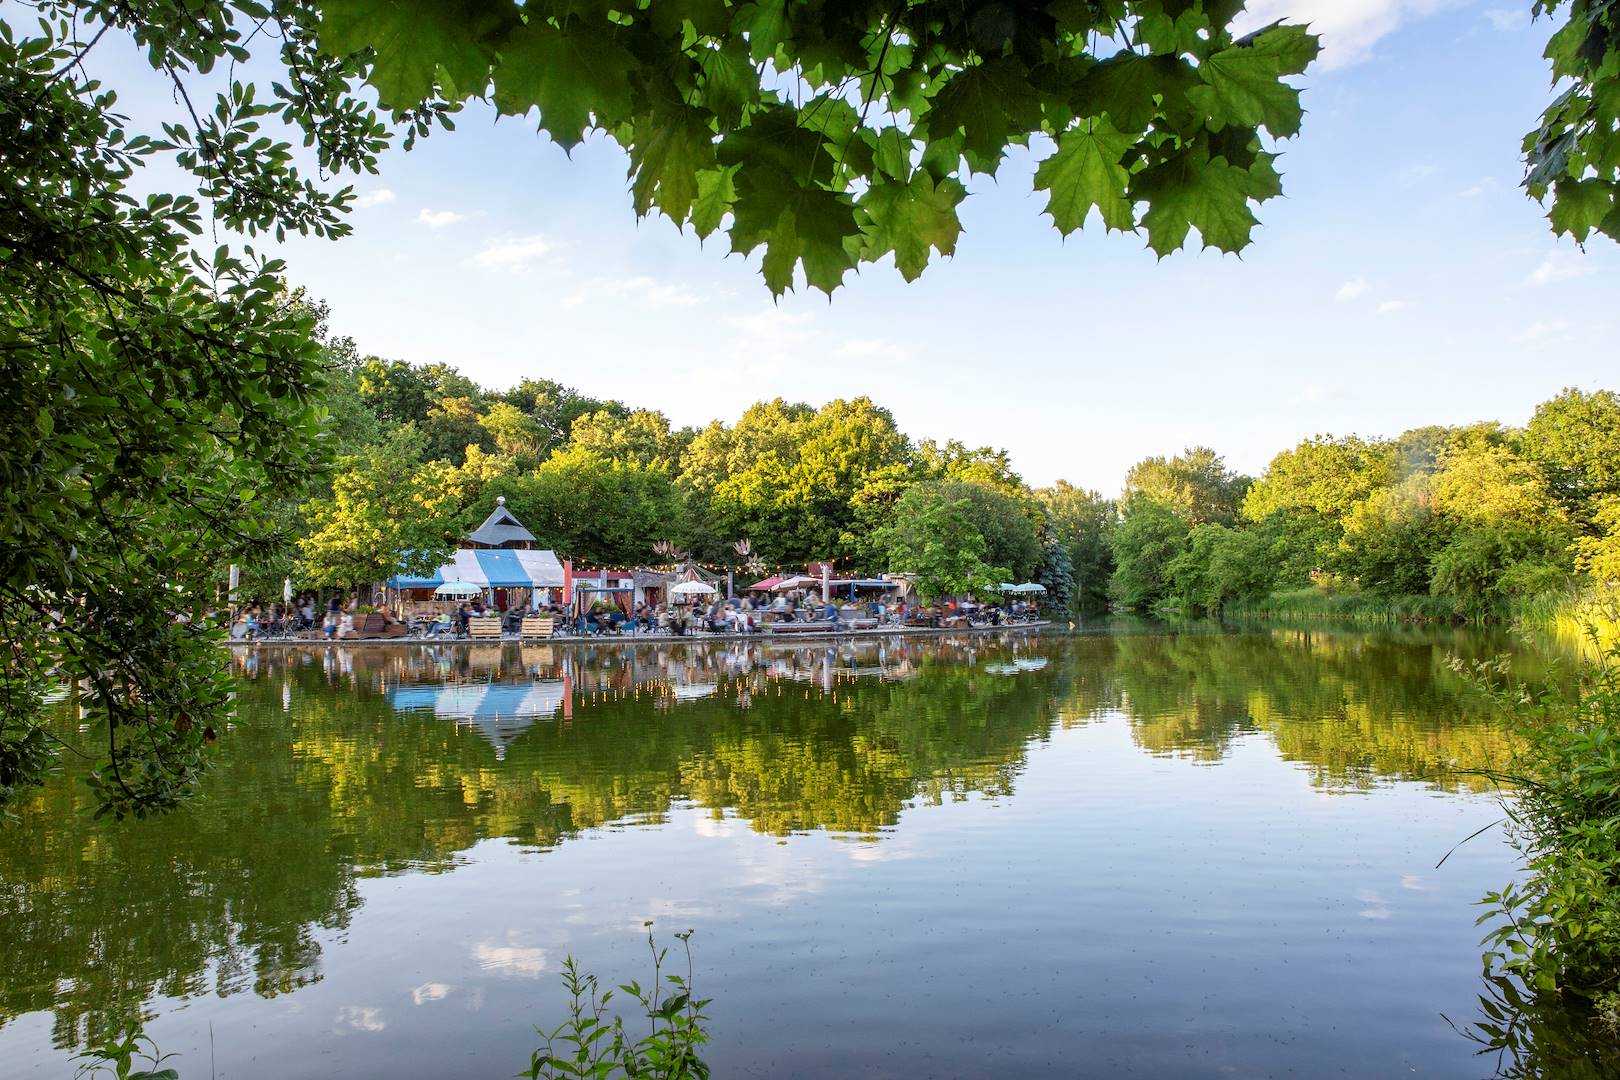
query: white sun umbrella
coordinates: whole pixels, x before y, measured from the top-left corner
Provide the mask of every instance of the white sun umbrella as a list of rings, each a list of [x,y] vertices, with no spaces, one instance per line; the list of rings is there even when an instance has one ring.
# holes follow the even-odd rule
[[[688,581],[677,584],[670,589],[670,595],[677,596],[711,595],[717,592],[714,587],[700,581]]]
[[[802,575],[797,575],[783,579],[772,587],[773,591],[787,591],[820,584],[820,579]]]
[[[483,591],[482,587],[469,582],[459,581],[451,581],[439,585],[434,591],[434,597],[439,598],[464,598],[482,595]]]

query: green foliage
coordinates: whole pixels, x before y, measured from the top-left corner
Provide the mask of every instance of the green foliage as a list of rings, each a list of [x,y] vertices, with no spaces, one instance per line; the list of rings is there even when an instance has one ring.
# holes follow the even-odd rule
[[[1269,539],[1261,530],[1236,529],[1217,524],[1195,526],[1188,535],[1186,549],[1170,562],[1168,569],[1175,601],[1184,610],[1219,614],[1228,602],[1263,595],[1275,584],[1275,571]]]
[[[1062,480],[1052,487],[1035,492],[1046,510],[1054,536],[1066,547],[1073,575],[1073,606],[1077,611],[1095,610],[1105,606],[1108,600],[1108,584],[1114,568],[1111,541],[1116,515],[1114,503],[1095,492],[1076,488]]]
[[[1131,502],[1143,497],[1173,511],[1191,526],[1209,523],[1229,524],[1234,521],[1251,481],[1229,471],[1220,455],[1205,447],[1193,447],[1171,458],[1153,457],[1137,463],[1127,473],[1122,503],[1128,515]]]
[[[159,1068],[173,1054],[159,1054],[157,1047],[145,1033],[142,1021],[136,1017],[117,1031],[107,1033],[102,1040],[76,1056],[81,1062],[75,1073],[75,1078],[111,1076],[115,1080],[178,1080],[178,1071],[172,1068]]]
[[[1396,477],[1394,455],[1388,444],[1351,437],[1346,438],[1314,437],[1274,457],[1264,474],[1248,489],[1243,501],[1243,515],[1250,520],[1258,520],[1279,512],[1308,511],[1338,520],[1375,491],[1392,483]]]
[[[1485,939],[1487,968],[1521,985],[1531,996],[1595,1002],[1620,989],[1620,756],[1620,649],[1602,649],[1574,692],[1554,688],[1534,694],[1512,678],[1500,661],[1454,662],[1457,670],[1467,673],[1509,719],[1523,744],[1507,771],[1515,793],[1504,800],[1511,840],[1526,860],[1528,877],[1484,898],[1489,911],[1478,920],[1492,925]]]
[[[1054,606],[1059,611],[1073,610],[1075,598],[1073,566],[1067,546],[1054,536],[1045,543],[1040,568],[1035,580],[1047,589],[1041,600]]]
[[[349,192],[323,193],[293,168],[291,145],[260,132],[272,113],[310,133],[313,158],[330,174],[370,168],[379,144],[370,111],[343,88],[342,67],[314,53],[310,12],[278,9],[282,56],[312,75],[260,98],[251,86],[231,82],[184,123],[142,133],[115,111],[116,94],[88,78],[81,60],[108,22],[135,36],[152,68],[189,105],[188,75],[237,58],[244,34],[212,5],[172,24],[146,5],[47,4],[19,31],[0,23],[0,374],[0,428],[0,636],[8,645],[0,671],[0,752],[8,795],[31,783],[48,760],[32,738],[40,686],[60,678],[84,683],[85,731],[105,764],[92,778],[107,810],[122,814],[171,806],[190,790],[228,710],[229,692],[215,626],[203,618],[218,570],[228,562],[251,563],[284,542],[285,510],[322,463],[326,419],[315,399],[325,374],[314,309],[284,288],[279,261],[201,240],[213,227],[241,234],[341,236]],[[152,162],[197,192],[157,191],[143,171]]]
[[[1512,598],[1536,595],[1567,580],[1569,566],[1561,556],[1563,544],[1549,545],[1547,535],[1534,530],[1510,527],[1476,527],[1461,529],[1432,559],[1431,590],[1454,601],[1461,615],[1476,619],[1504,609]]]
[[[1140,535],[1115,533],[1116,599],[1136,607],[1174,603],[1189,610],[1314,613],[1364,617],[1491,619],[1515,615],[1535,598],[1567,595],[1577,573],[1603,580],[1620,572],[1620,513],[1609,506],[1615,475],[1605,456],[1610,445],[1620,446],[1620,410],[1607,392],[1567,391],[1541,407],[1525,432],[1492,423],[1413,429],[1390,441],[1316,436],[1279,455],[1243,495],[1240,520],[1224,515],[1220,494],[1241,487],[1210,451],[1191,452],[1183,458],[1146,460],[1133,469],[1124,499],[1128,519],[1133,500],[1146,497],[1189,523],[1206,520],[1231,526],[1227,531],[1192,530],[1184,547],[1156,515],[1142,523]]]
[[[638,216],[656,211],[705,238],[725,227],[734,253],[763,250],[762,275],[775,295],[803,281],[830,294],[856,266],[893,256],[898,271],[912,281],[934,256],[953,253],[968,174],[995,173],[1010,148],[1054,140],[1035,181],[1061,231],[1079,229],[1094,206],[1108,229],[1145,232],[1160,256],[1181,247],[1194,227],[1206,246],[1241,251],[1257,221],[1251,207],[1281,193],[1270,144],[1301,129],[1300,91],[1288,82],[1317,56],[1317,40],[1300,26],[1272,25],[1240,38],[1229,29],[1241,5],[1210,0],[1124,0],[1016,9],[985,3],[855,4],[830,15],[812,0],[662,4],[632,11],[548,4],[445,5],[434,0],[320,0],[320,42],[329,55],[353,64],[413,136],[488,90],[500,114],[536,118],[539,128],[566,150],[598,130],[626,149],[633,205]]]
[[[853,532],[855,496],[870,484],[909,462],[910,449],[889,412],[866,398],[833,401],[819,409],[777,400],[751,406],[732,428],[716,422],[694,436],[681,459],[681,481],[707,501],[712,546],[736,537],[749,537],[766,562],[780,563],[798,559],[854,556],[856,545],[846,542]]]
[[[1590,509],[1607,497],[1620,498],[1620,396],[1604,389],[1588,394],[1570,387],[1538,407],[1524,431],[1524,449],[1541,470],[1551,490],[1569,516],[1584,529],[1603,528],[1591,519]]]
[[[984,532],[988,514],[994,514],[996,492],[965,482],[929,483],[913,486],[899,500],[893,524],[881,532],[878,542],[888,557],[889,571],[914,574],[917,589],[927,601],[950,595],[989,595],[996,585],[1015,576],[1008,567],[989,562],[991,542]],[[1029,529],[1029,539],[1034,543],[1034,530],[1015,508],[1014,512]],[[1010,523],[995,523],[1014,531]]]
[[[641,566],[655,560],[652,545],[660,539],[687,535],[687,500],[663,466],[611,461],[583,447],[572,447],[556,453],[529,472],[490,486],[471,514],[472,519],[493,510],[495,494],[504,494],[510,511],[550,545],[589,565]]]
[[[704,1010],[711,1000],[694,997],[689,930],[675,935],[685,950],[687,974],[663,974],[668,949],[657,947],[648,921],[648,945],[653,957],[653,976],[647,989],[635,981],[617,987],[636,1001],[651,1030],[638,1039],[632,1039],[622,1016],[608,1013],[615,991],[601,990],[595,974],[582,974],[571,955],[565,960],[562,978],[570,994],[570,1016],[549,1032],[540,1032],[546,1044],[532,1054],[530,1068],[518,1075],[533,1078],[587,1078],[646,1077],[655,1080],[705,1080],[711,1073],[697,1052],[709,1038]]]
[[[426,441],[408,424],[393,431],[385,442],[338,460],[330,497],[313,500],[304,506],[305,532],[297,541],[299,579],[310,584],[346,588],[378,582],[399,573],[427,575],[440,565],[465,531],[466,521],[461,515],[435,513],[435,474],[422,468],[421,456]]]
[[[1584,243],[1594,231],[1620,240],[1620,85],[1620,6],[1609,0],[1534,0],[1534,14],[1556,17],[1567,12],[1567,22],[1553,34],[1545,51],[1559,95],[1543,113],[1539,127],[1525,136],[1523,148],[1527,168],[1523,184],[1529,194],[1545,205],[1551,195],[1548,217],[1555,232]]]
[[[1178,513],[1150,497],[1140,496],[1132,499],[1122,519],[1110,536],[1115,568],[1108,586],[1113,601],[1129,609],[1146,610],[1159,606],[1171,598],[1173,587],[1172,567],[1188,549],[1190,526]]]

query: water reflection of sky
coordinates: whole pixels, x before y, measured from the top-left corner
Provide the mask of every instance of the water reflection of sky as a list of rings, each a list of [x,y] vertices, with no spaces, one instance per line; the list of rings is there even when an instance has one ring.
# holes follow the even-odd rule
[[[187,1074],[216,1067],[215,1076],[511,1075],[534,1046],[533,1026],[561,1016],[557,969],[571,953],[610,982],[646,977],[642,921],[654,918],[660,935],[695,926],[700,993],[714,997],[716,1075],[1317,1075],[1476,1075],[1472,1049],[1439,1016],[1467,1017],[1479,987],[1474,899],[1512,872],[1507,853],[1487,836],[1433,870],[1438,857],[1497,810],[1435,764],[1494,751],[1489,731],[1455,708],[1455,691],[1436,677],[1445,648],[1373,634],[1311,639],[1163,636],[1135,641],[968,638],[905,642],[618,646],[267,649],[240,657],[242,718],[199,813],[115,827],[54,801],[0,862],[0,954],[14,966],[5,1000],[34,1003],[0,1027],[0,1078],[57,1076],[77,1035],[49,1019],[126,980],[155,1017],[148,1029]],[[107,930],[126,917],[166,932],[132,939]],[[65,776],[60,799],[84,787]]]

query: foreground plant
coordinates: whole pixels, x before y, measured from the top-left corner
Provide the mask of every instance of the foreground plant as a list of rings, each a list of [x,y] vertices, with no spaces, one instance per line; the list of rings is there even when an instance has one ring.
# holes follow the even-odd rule
[[[533,1078],[571,1078],[646,1077],[655,1080],[704,1080],[710,1072],[697,1051],[709,1038],[704,1010],[711,1000],[693,997],[690,929],[673,935],[684,946],[686,975],[662,973],[668,950],[657,946],[648,921],[648,946],[653,958],[653,977],[647,989],[633,981],[617,987],[636,1000],[651,1030],[633,1041],[622,1016],[607,1013],[615,991],[600,991],[597,975],[580,972],[572,955],[566,959],[562,978],[571,995],[570,1017],[548,1033],[537,1028],[546,1044],[533,1053],[529,1069],[518,1075]]]
[[[93,1079],[110,1076],[115,1080],[178,1080],[178,1070],[162,1067],[164,1062],[175,1055],[160,1053],[156,1045],[145,1033],[142,1021],[137,1018],[119,1030],[107,1033],[100,1042],[77,1056],[82,1062],[75,1072],[75,1077]]]
[[[1523,745],[1503,777],[1515,790],[1504,802],[1510,841],[1525,859],[1525,877],[1482,899],[1489,909],[1478,921],[1490,928],[1484,940],[1486,973],[1498,988],[1498,1011],[1487,1008],[1486,1036],[1512,1044],[1516,1018],[1528,1011],[1562,1008],[1587,1019],[1584,1034],[1613,1045],[1615,1032],[1604,1027],[1615,1014],[1620,981],[1620,646],[1599,646],[1598,628],[1589,628],[1597,654],[1574,688],[1533,692],[1509,677],[1505,660],[1458,666],[1485,688],[1511,719]]]

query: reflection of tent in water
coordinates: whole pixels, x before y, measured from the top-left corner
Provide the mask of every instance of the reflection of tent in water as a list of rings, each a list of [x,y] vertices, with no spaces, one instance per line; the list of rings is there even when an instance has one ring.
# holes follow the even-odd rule
[[[985,665],[983,669],[986,673],[1011,675],[1029,671],[1041,670],[1047,666],[1049,660],[1044,657],[1016,659],[1010,662]]]
[[[714,683],[697,683],[695,684],[676,685],[672,688],[675,700],[693,700],[707,697],[715,693],[719,687]]]
[[[467,683],[449,685],[398,686],[389,691],[390,703],[399,712],[432,712],[436,717],[475,727],[495,746],[498,757],[504,757],[506,747],[535,722],[555,715],[563,703],[565,692],[563,681],[542,681],[528,684]]]

